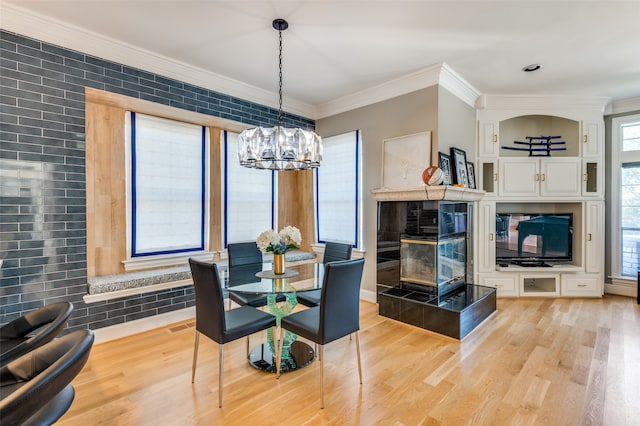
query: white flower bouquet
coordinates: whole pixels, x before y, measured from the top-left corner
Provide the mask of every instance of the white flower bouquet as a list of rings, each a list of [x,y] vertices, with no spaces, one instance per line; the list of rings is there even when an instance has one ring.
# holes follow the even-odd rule
[[[292,249],[297,249],[302,240],[301,234],[298,228],[291,226],[285,226],[278,234],[273,230],[268,230],[261,233],[256,240],[258,247],[264,252],[272,252],[275,254],[283,254]]]

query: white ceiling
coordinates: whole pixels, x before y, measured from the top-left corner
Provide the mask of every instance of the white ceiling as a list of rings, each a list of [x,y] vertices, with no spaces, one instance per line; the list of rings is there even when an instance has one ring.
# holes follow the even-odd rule
[[[79,27],[203,70],[229,77],[270,92],[277,92],[278,72],[278,35],[271,25],[273,18],[286,18],[291,26],[283,33],[284,91],[286,97],[317,106],[444,62],[481,93],[504,95],[559,95],[605,97],[616,100],[640,96],[640,1],[436,1],[294,0],[290,1],[206,0],[2,0],[9,4]],[[543,69],[534,73],[523,73],[520,68],[531,63],[542,63]]]

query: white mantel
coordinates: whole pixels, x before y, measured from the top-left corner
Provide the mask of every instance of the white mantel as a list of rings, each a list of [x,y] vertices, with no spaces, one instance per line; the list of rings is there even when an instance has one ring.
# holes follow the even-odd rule
[[[376,201],[418,201],[425,200],[466,201],[479,201],[484,195],[486,191],[446,185],[440,185],[438,186],[422,186],[410,188],[376,188],[371,191]]]

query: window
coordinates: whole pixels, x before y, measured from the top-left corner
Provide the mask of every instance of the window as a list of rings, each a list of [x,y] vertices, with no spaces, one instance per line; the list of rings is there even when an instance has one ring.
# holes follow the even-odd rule
[[[223,197],[224,248],[229,243],[255,240],[260,233],[267,229],[275,229],[274,213],[275,199],[275,173],[271,171],[243,167],[239,163],[237,155],[238,134],[223,131],[223,156],[224,162]]]
[[[129,258],[204,250],[207,218],[207,167],[206,162],[208,145],[206,128],[201,126],[130,112],[128,118],[129,134],[127,152],[130,167],[127,184]]]
[[[361,177],[361,151],[359,139],[360,131],[354,131],[340,135],[323,139],[324,147],[322,164],[315,172],[315,188],[316,210],[317,238],[318,242],[334,241],[348,243],[360,248],[361,191],[360,187]]]
[[[626,116],[612,119],[612,185],[613,189],[612,226],[612,272],[614,276],[626,277],[635,279],[640,265],[640,115]]]

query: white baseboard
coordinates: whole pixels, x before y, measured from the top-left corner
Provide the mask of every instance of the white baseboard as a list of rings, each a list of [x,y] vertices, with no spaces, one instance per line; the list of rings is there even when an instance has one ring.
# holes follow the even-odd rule
[[[368,290],[365,290],[361,289],[360,293],[360,297],[362,301],[363,300],[374,303],[377,303],[377,296],[376,292]]]
[[[631,285],[623,283],[605,283],[605,294],[621,295],[622,296],[637,297],[637,287],[635,284]]]
[[[97,344],[120,338],[147,331],[192,318],[195,318],[195,307],[188,308],[157,315],[128,322],[94,330],[95,339],[93,343]]]

